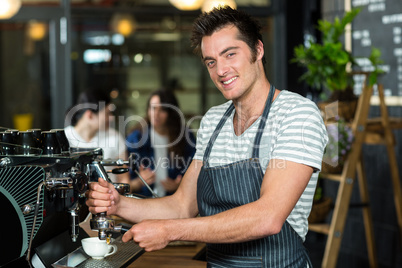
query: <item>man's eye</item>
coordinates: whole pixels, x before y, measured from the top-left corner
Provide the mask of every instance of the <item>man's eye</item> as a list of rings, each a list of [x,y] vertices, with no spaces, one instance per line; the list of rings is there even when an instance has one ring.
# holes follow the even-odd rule
[[[207,68],[208,67],[212,67],[213,66],[215,62],[214,61],[210,61],[206,63]]]
[[[226,56],[231,57],[232,57],[236,54],[234,53],[230,53]]]

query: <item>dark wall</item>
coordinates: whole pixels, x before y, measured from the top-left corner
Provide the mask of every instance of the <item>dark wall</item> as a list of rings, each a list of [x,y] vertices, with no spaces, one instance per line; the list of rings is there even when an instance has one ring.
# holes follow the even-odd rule
[[[362,153],[367,180],[375,239],[375,244],[379,267],[402,267],[402,244],[400,231],[398,227],[390,170],[386,147],[382,145],[363,145]],[[380,48],[385,55],[394,54],[394,28],[402,29],[402,21],[393,23],[392,27],[384,27],[377,18],[402,12],[402,4],[400,0],[383,0],[385,1],[354,1],[358,3],[367,3],[359,7],[365,9],[366,15],[359,18],[360,13],[355,20],[358,21],[358,30],[367,30],[372,41],[372,45]],[[340,250],[336,266],[340,268],[357,267],[369,267],[365,234],[361,208],[351,206],[348,212]],[[320,267],[325,248],[326,235],[309,232],[305,243],[312,258],[314,267]],[[344,2],[340,0],[322,0],[322,17],[332,21],[335,16],[341,16],[344,12]],[[401,98],[398,88],[400,84],[399,78],[391,72],[386,80],[381,80],[388,92]],[[395,129],[396,144],[394,148],[401,178],[402,172],[402,129]],[[338,183],[327,180],[323,180],[324,194],[335,200],[338,188]],[[391,117],[402,118],[402,106],[388,106],[388,112]],[[357,179],[356,179],[351,199],[351,204],[360,204],[360,198]],[[390,59],[386,64],[392,66],[391,70],[401,68],[396,65],[397,57],[390,57],[386,56],[384,60]],[[380,111],[378,106],[371,106],[369,117],[380,117]],[[374,15],[367,10],[379,7],[370,6],[372,2],[373,6],[380,4],[380,8],[385,9]],[[355,49],[353,53],[364,53],[364,49]],[[325,221],[330,222],[330,214]],[[361,41],[354,38],[354,42]],[[354,43],[354,48],[358,47]]]
[[[286,50],[287,60],[287,89],[298,93],[304,96],[308,95],[315,99],[318,94],[314,92],[303,82],[299,82],[299,77],[305,72],[304,68],[297,66],[297,64],[290,62],[294,55],[294,47],[304,43],[305,39],[309,36],[313,36],[319,40],[320,37],[315,26],[318,20],[321,16],[320,4],[320,0],[300,0],[298,1],[287,1],[286,10],[286,32],[287,46]]]

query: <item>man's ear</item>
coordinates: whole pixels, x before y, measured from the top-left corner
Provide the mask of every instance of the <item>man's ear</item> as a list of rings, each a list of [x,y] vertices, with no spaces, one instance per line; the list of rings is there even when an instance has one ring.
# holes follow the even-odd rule
[[[92,119],[94,116],[95,115],[94,112],[90,111],[92,110],[87,109],[84,113],[83,117],[87,118],[88,119]]]
[[[261,40],[258,40],[257,47],[256,45],[257,51],[256,59],[258,60],[261,60],[263,58],[264,54],[264,49],[263,44]]]

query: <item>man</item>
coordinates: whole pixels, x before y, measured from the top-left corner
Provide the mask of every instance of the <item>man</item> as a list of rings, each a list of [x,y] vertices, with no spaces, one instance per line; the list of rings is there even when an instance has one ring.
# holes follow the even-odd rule
[[[302,243],[307,232],[307,218],[310,211],[327,136],[321,116],[314,103],[294,93],[276,90],[266,78],[263,65],[264,51],[259,25],[246,14],[226,7],[203,14],[196,20],[193,31],[192,42],[204,62],[215,85],[229,101],[219,106],[211,108],[203,118],[197,137],[196,154],[177,191],[171,196],[159,199],[137,200],[119,196],[112,186],[101,180],[91,185],[87,202],[92,213],[107,211],[108,215],[116,215],[137,223],[123,237],[123,241],[134,240],[147,251],[157,250],[165,247],[169,242],[178,240],[207,242],[207,260],[210,267],[307,267],[311,265]]]
[[[109,94],[105,91],[92,89],[80,93],[76,104],[70,109],[66,115],[65,124],[68,126],[64,129],[71,148],[102,148],[103,152],[103,159],[108,160],[128,159],[128,155],[124,137],[116,130],[110,126],[114,108]],[[113,174],[109,175],[113,182],[130,183],[129,173],[124,173],[119,175]]]

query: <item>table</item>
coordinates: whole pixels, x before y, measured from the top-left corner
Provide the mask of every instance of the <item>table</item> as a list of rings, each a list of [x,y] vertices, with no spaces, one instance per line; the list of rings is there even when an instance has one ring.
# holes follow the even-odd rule
[[[162,250],[151,252],[146,252],[136,260],[127,267],[132,268],[147,268],[151,267],[156,268],[174,268],[181,267],[206,268],[206,262],[192,259],[200,250],[202,250],[205,244],[203,243],[196,243],[193,245],[181,245],[168,246]]]

